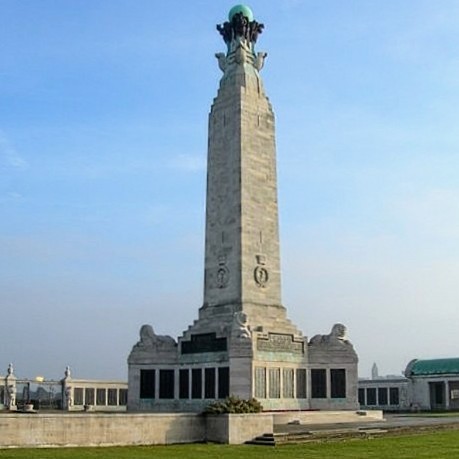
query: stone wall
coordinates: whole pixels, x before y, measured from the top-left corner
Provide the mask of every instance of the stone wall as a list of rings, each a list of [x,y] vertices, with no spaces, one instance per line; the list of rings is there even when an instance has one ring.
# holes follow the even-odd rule
[[[273,414],[267,413],[261,413],[259,414],[243,414],[217,415],[207,416],[207,432],[206,441],[231,444],[241,444],[253,439],[264,434],[273,432]]]
[[[198,414],[83,414],[79,413],[65,414],[45,414],[1,413],[0,418],[0,448],[17,447],[65,447],[143,445],[158,445],[202,442],[207,441],[220,443],[239,444],[243,443],[265,433],[273,433],[273,414],[244,414],[203,416]]]
[[[139,445],[153,445],[200,442],[206,438],[206,417],[193,414],[84,414],[77,413],[67,414],[21,414],[0,414],[0,448],[9,447],[104,446]]]
[[[377,379],[359,380],[358,384],[359,396],[359,402],[361,409],[375,409],[387,411],[406,411],[410,409],[412,400],[411,393],[411,383],[409,379],[401,377],[396,379],[380,378]]]
[[[307,412],[306,411],[250,414],[213,415],[205,416],[191,413],[179,414],[151,414],[79,413],[47,414],[31,413],[0,413],[0,448],[23,447],[63,447],[108,446],[161,445],[184,443],[211,442],[230,444],[241,444],[263,434],[272,433],[274,425],[294,422],[306,424],[373,421],[382,420],[382,411],[358,412]]]

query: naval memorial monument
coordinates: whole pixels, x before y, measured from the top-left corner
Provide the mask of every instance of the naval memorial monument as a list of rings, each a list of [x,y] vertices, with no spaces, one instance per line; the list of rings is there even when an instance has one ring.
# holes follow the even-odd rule
[[[275,118],[260,75],[266,56],[265,52],[256,52],[255,46],[265,26],[254,19],[252,11],[247,6],[238,5],[231,9],[227,22],[217,26],[226,46],[226,51],[216,55],[222,75],[217,96],[214,100],[209,117],[205,246],[204,300],[197,320],[176,340],[169,336],[157,335],[151,325],[142,325],[140,337],[129,355],[128,410],[166,412],[202,411],[210,402],[233,395],[246,399],[256,397],[266,410],[285,410],[312,409],[335,410],[357,409],[357,354],[347,337],[344,325],[335,323],[330,333],[316,336],[309,340],[287,317],[286,309],[282,304],[276,167]]]

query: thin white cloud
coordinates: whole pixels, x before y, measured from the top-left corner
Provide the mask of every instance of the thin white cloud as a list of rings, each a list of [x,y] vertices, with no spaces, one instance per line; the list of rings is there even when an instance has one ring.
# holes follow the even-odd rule
[[[1,129],[0,131],[0,164],[5,167],[19,169],[24,169],[28,167],[27,161],[19,155],[19,154],[8,139],[5,134]]]
[[[197,172],[205,170],[206,166],[206,161],[204,157],[200,155],[184,154],[180,154],[171,159],[168,165],[173,168],[182,170],[190,172]]]

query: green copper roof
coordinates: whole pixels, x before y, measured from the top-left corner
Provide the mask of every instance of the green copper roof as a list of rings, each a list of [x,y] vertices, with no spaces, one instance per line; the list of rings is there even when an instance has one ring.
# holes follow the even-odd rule
[[[247,17],[250,22],[254,20],[254,16],[252,11],[249,7],[245,5],[240,4],[231,8],[228,15],[228,16],[230,23],[234,15],[238,13],[242,13],[245,17]]]
[[[411,368],[411,375],[426,375],[449,374],[459,374],[459,358],[446,358],[444,359],[420,360],[415,361]]]

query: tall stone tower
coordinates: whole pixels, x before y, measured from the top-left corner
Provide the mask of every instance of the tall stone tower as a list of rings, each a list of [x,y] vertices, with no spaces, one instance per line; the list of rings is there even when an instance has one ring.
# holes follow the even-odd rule
[[[237,7],[230,11],[230,21],[218,27],[228,48],[227,54],[217,53],[219,65],[223,73],[218,94],[212,105],[209,122],[205,268],[204,305],[201,314],[208,317],[231,316],[236,312],[243,312],[260,327],[271,328],[275,324],[291,333],[299,333],[286,319],[286,314],[281,302],[281,291],[275,141],[275,121],[271,105],[265,94],[260,74],[267,53],[255,52],[255,43],[264,26],[253,20],[252,13],[247,7]]]
[[[201,319],[230,324],[236,312],[259,331],[275,330],[300,336],[300,332],[286,319],[286,312],[281,301],[281,288],[276,169],[275,120],[271,105],[265,93],[259,71],[263,66],[266,53],[261,52],[255,53],[255,43],[264,26],[254,21],[250,8],[239,6],[231,10],[228,22],[218,27],[227,47],[227,53],[217,53],[219,66],[223,73],[218,94],[212,106],[209,121],[205,264],[204,304],[200,312]]]
[[[156,335],[151,326],[143,325],[139,340],[129,356],[129,410],[199,411],[211,401],[231,394],[246,398],[257,397],[266,409],[356,408],[357,356],[345,334],[345,327],[337,323],[329,335],[317,335],[309,342],[288,319],[281,298],[281,285],[276,167],[275,122],[271,105],[265,93],[260,74],[267,53],[255,51],[256,42],[264,27],[254,19],[252,11],[247,6],[238,5],[230,10],[228,21],[217,27],[226,45],[226,53],[215,54],[223,75],[209,117],[204,299],[198,318],[176,342],[170,337]]]

